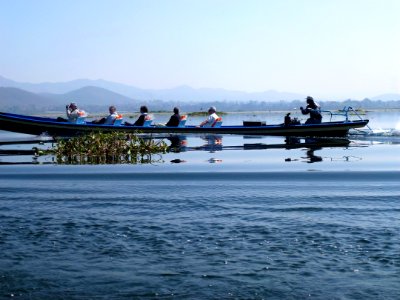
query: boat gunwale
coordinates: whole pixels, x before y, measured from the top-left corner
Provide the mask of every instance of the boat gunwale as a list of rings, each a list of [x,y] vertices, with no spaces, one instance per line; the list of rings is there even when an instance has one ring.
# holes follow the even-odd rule
[[[325,122],[318,124],[302,124],[286,126],[282,124],[276,124],[257,126],[227,125],[219,127],[200,127],[193,125],[188,125],[184,127],[176,127],[158,126],[154,125],[146,127],[142,126],[120,125],[111,125],[87,123],[82,124],[78,124],[67,122],[59,122],[53,118],[48,118],[22,115],[0,112],[0,122],[13,122],[17,126],[28,126],[43,127],[43,132],[55,132],[58,130],[66,132],[59,135],[63,135],[68,131],[74,135],[92,131],[127,131],[131,132],[136,131],[160,133],[166,132],[169,133],[215,133],[238,134],[282,135],[311,135],[316,134],[321,135],[325,131],[333,134],[336,130],[340,136],[347,133],[349,129],[363,127],[368,124],[369,120],[365,119],[358,120],[336,121]],[[31,130],[37,132],[41,130]]]

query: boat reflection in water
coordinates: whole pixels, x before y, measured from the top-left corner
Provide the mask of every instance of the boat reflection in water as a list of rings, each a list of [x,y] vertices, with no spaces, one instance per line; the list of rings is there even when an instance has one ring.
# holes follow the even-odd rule
[[[222,141],[222,135],[214,135],[201,135],[197,137],[204,142],[203,145],[198,146],[194,146],[188,147],[188,141],[186,135],[172,135],[167,138],[171,143],[169,148],[170,152],[174,152],[197,151],[203,151],[214,152],[223,150]]]
[[[313,153],[317,150],[321,150],[322,149],[321,145],[330,142],[330,143],[334,143],[335,145],[346,146],[350,143],[348,140],[338,139],[334,141],[331,140],[333,139],[326,140],[314,139],[310,138],[306,138],[303,144],[301,142],[299,138],[287,137],[285,141],[288,146],[299,146],[297,145],[305,146],[307,147],[306,154],[308,156],[302,159],[306,159],[307,163],[311,163],[320,162],[323,160],[321,156],[318,156]],[[284,161],[289,162],[293,160],[289,158]]]
[[[297,149],[305,150],[306,157],[294,158],[287,158],[283,160],[287,162],[302,160],[311,163],[320,162],[323,160],[321,156],[316,155],[315,152],[326,147],[349,147],[350,141],[345,138],[305,138],[285,137],[269,139],[265,137],[254,137],[209,134],[205,135],[173,135],[156,137],[170,143],[166,157],[171,156],[169,161],[172,163],[180,163],[187,162],[187,155],[182,158],[174,157],[173,153],[190,152],[206,152],[213,153],[237,150],[241,151],[275,149],[282,149],[286,150]],[[0,141],[0,164],[57,164],[53,156],[37,156],[35,148],[41,146],[47,149],[53,141],[46,141],[47,146],[42,142],[40,145],[38,140],[32,140],[32,145],[28,145],[28,141],[24,141],[20,144],[16,141]],[[211,158],[206,160],[210,163],[219,163],[223,160],[219,158]],[[17,149],[11,149],[13,143]],[[252,143],[249,141],[260,141],[264,141]],[[156,138],[150,136],[147,138]],[[20,147],[26,147],[22,150]]]
[[[183,135],[173,135],[166,138],[170,141],[169,151],[172,152],[177,152],[175,153],[183,152],[187,151],[186,146],[187,148],[187,137]]]
[[[322,157],[315,154],[315,151],[321,150],[325,147],[348,147],[350,143],[350,140],[343,138],[307,138],[287,137],[281,140],[283,142],[267,143],[242,143],[234,145],[223,145],[223,135],[206,135],[198,136],[204,143],[201,145],[190,146],[186,136],[175,135],[167,138],[171,142],[170,151],[175,153],[191,151],[206,151],[214,154],[217,151],[246,150],[256,150],[279,149],[289,150],[294,149],[304,149],[307,157],[295,158],[286,158],[285,161],[287,162],[303,160],[308,163],[314,163],[323,161]],[[220,159],[210,159],[209,163],[222,162]],[[248,138],[253,140],[258,138],[253,136]],[[191,141],[193,142],[193,136],[190,136]],[[242,137],[245,139],[248,137],[244,136]],[[264,137],[260,137],[261,140]]]

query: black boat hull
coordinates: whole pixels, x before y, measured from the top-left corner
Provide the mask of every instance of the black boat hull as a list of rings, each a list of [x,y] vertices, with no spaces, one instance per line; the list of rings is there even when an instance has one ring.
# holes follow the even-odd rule
[[[326,122],[319,124],[305,124],[288,126],[278,125],[250,126],[225,126],[209,128],[202,128],[194,126],[176,127],[163,127],[151,126],[147,127],[133,126],[123,126],[103,125],[93,124],[89,122],[85,124],[77,124],[65,122],[58,122],[54,119],[5,113],[0,113],[0,130],[36,135],[45,133],[51,136],[76,136],[95,131],[108,132],[122,132],[131,133],[139,131],[143,133],[160,134],[170,133],[171,134],[184,134],[195,133],[202,134],[206,133],[217,134],[263,135],[280,136],[307,136],[312,137],[316,136],[331,137],[342,137],[347,136],[350,129],[361,128],[368,124],[368,120],[347,121],[339,122]]]

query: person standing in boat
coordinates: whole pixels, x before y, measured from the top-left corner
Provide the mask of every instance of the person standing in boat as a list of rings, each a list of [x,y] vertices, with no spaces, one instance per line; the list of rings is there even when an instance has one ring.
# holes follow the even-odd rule
[[[313,97],[309,96],[306,98],[307,104],[306,108],[300,107],[301,112],[305,115],[309,114],[311,116],[306,120],[305,124],[320,124],[322,120],[322,116],[320,110],[320,106],[314,101]]]
[[[93,120],[92,123],[97,124],[101,124],[110,125],[114,124],[114,121],[118,118],[122,118],[122,116],[118,114],[118,113],[115,106],[110,106],[109,109],[109,114],[108,116],[97,120]]]
[[[216,108],[213,106],[211,106],[208,111],[209,117],[208,115],[207,119],[200,123],[199,127],[211,127],[216,123],[217,119],[219,119],[218,115],[216,113]]]
[[[133,124],[128,122],[125,122],[125,125],[132,126],[143,126],[145,121],[150,119],[150,116],[148,114],[148,110],[147,106],[141,106],[140,109],[140,115],[139,117]]]
[[[71,102],[70,104],[66,106],[66,113],[67,119],[66,119],[59,117],[57,119],[58,122],[67,122],[75,123],[78,118],[81,117],[86,117],[87,115],[85,111],[79,109],[76,103],[75,102]]]
[[[179,125],[181,117],[179,113],[179,109],[178,107],[174,107],[173,112],[175,113],[170,117],[169,121],[164,125],[166,126],[173,127],[177,127]]]

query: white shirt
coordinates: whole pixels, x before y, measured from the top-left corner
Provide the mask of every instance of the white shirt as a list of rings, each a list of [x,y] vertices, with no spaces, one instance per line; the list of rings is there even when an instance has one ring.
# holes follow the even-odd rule
[[[79,110],[77,107],[76,109],[72,111],[68,110],[66,111],[69,122],[76,122],[77,118],[82,116],[85,117],[88,115],[82,110]]]
[[[109,115],[106,119],[105,123],[103,124],[109,124],[109,125],[113,124],[115,120],[119,115],[117,112],[113,112],[115,113]]]
[[[207,122],[201,127],[211,127],[214,123],[219,118],[217,114],[216,113],[212,113],[211,116],[210,114],[206,120]]]

